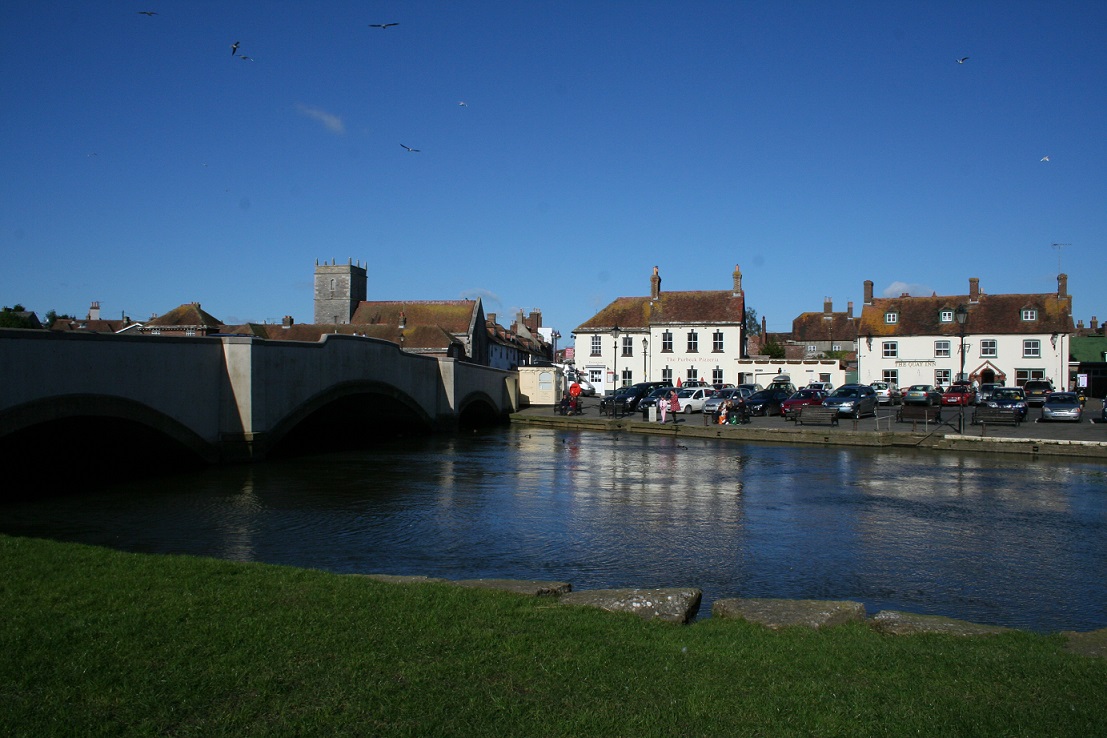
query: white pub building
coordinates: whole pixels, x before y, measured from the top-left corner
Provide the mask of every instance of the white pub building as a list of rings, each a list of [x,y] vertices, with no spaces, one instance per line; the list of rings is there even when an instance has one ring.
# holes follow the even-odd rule
[[[575,365],[600,392],[644,381],[666,381],[675,385],[678,381],[700,380],[710,383],[742,383],[746,376],[740,363],[744,352],[745,300],[740,269],[736,266],[732,275],[733,287],[729,290],[662,292],[658,268],[654,266],[649,297],[620,297],[575,329]]]
[[[981,291],[978,278],[970,278],[968,295],[916,297],[873,298],[873,281],[864,282],[864,301],[858,331],[857,349],[859,381],[866,384],[880,379],[905,388],[915,383],[948,386],[958,378],[979,384],[994,383],[1020,387],[1029,379],[1050,379],[1056,388],[1066,388],[1068,374],[1069,338],[1074,329],[1071,298],[1067,291],[1067,275],[1060,274],[1056,294],[1018,294],[988,295]]]

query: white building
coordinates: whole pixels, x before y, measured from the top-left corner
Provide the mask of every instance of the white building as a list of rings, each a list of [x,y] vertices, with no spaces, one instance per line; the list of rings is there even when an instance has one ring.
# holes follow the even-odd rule
[[[747,379],[739,364],[744,352],[744,327],[745,303],[740,269],[736,266],[732,274],[733,286],[731,290],[672,292],[662,293],[658,268],[654,266],[649,297],[619,297],[575,330],[575,360],[578,370],[585,372],[598,393],[644,381],[702,380],[711,383],[741,383]]]
[[[979,278],[970,278],[968,295],[916,297],[873,298],[873,281],[864,281],[865,297],[858,332],[859,382],[882,380],[906,387],[912,384],[934,384],[946,387],[959,378],[980,383],[996,382],[1019,387],[1030,379],[1049,379],[1058,387],[1066,386],[1070,335],[1073,331],[1071,297],[1067,292],[1067,275],[1060,274],[1056,294],[1021,294],[987,295],[979,289]]]

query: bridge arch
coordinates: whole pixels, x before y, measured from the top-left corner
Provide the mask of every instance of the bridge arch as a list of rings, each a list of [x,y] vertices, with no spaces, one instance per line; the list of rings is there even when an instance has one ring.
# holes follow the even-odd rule
[[[508,415],[499,411],[497,403],[490,395],[483,391],[474,391],[465,396],[457,405],[457,422],[459,427],[468,428],[496,425],[508,422]]]
[[[411,396],[386,382],[354,380],[333,385],[307,399],[274,424],[269,434],[262,454],[267,455],[275,450],[279,453],[289,453],[297,446],[309,449],[326,444],[356,441],[375,436],[393,435],[414,430],[425,431],[435,429],[435,421]]]

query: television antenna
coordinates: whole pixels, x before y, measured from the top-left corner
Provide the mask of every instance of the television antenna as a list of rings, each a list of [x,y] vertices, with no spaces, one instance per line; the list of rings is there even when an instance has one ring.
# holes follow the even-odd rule
[[[1061,266],[1061,255],[1062,249],[1066,247],[1071,246],[1071,244],[1061,243],[1052,243],[1050,247],[1057,251],[1058,255],[1058,268],[1057,273],[1059,274],[1063,273]]]

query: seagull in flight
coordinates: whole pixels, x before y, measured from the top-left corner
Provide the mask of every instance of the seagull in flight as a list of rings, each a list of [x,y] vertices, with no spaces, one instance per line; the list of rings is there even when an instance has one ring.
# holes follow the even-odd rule
[[[413,153],[418,153],[421,151],[418,149],[412,148],[405,145],[401,143],[401,147],[405,149],[407,151]]]
[[[394,21],[393,23],[377,24],[369,24],[369,27],[374,28],[386,29],[390,27],[397,26],[400,24]]]
[[[1039,160],[1042,162],[1048,162],[1050,161],[1050,157],[1048,155],[1043,157]]]
[[[232,52],[232,56],[235,56],[237,53],[238,47],[239,49],[240,42],[236,41],[231,46]]]
[[[962,64],[970,58],[970,57],[966,56],[960,58],[956,60],[958,64]]]
[[[464,101],[458,101],[458,106],[464,107],[468,107],[468,103]]]
[[[137,14],[142,14],[151,17],[158,14],[157,12],[153,11],[137,11]]]

